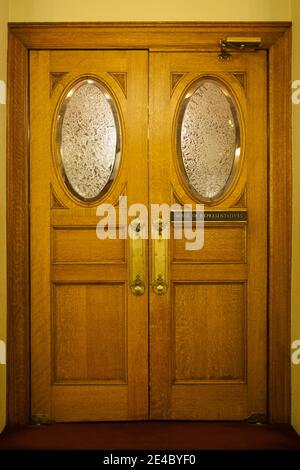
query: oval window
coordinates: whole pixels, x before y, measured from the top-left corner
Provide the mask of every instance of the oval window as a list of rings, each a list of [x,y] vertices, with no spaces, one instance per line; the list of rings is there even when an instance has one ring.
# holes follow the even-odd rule
[[[115,176],[119,160],[120,150],[120,129],[117,109],[109,92],[102,84],[93,79],[84,79],[72,87],[67,93],[62,103],[58,116],[57,134],[58,148],[58,156],[62,175],[66,184],[75,196],[84,201],[91,201],[97,199],[108,190]]]
[[[197,197],[204,202],[213,202],[219,198],[227,192],[235,175],[240,154],[240,130],[237,107],[234,100],[225,86],[214,78],[203,78],[196,82],[187,92],[180,109],[177,133],[177,147],[185,180]]]

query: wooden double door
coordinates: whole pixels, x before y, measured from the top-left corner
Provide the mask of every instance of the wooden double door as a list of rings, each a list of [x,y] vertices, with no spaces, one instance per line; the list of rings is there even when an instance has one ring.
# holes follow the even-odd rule
[[[266,359],[267,325],[266,297],[267,281],[267,182],[266,52],[234,53],[231,61],[220,61],[216,53],[184,52],[152,52],[141,51],[30,51],[30,185],[31,317],[31,415],[59,421],[174,419],[243,420],[254,414],[264,415],[266,411],[267,364]],[[139,243],[125,235],[127,215],[119,197],[127,197],[127,208],[140,203],[150,210],[152,204],[191,205],[192,219],[197,203],[204,203],[204,243],[202,249],[186,250],[185,238],[174,238],[176,222],[170,222],[170,239],[156,242],[151,236]],[[105,230],[116,232],[116,237],[97,237],[100,204],[110,204],[115,210],[116,218]],[[163,276],[155,266],[158,256],[162,257]],[[227,158],[234,147],[232,162]]]

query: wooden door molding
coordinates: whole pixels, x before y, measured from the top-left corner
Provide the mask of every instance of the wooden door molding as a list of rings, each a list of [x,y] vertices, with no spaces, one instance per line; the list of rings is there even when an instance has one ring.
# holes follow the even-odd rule
[[[291,24],[287,22],[255,23],[251,22],[235,23],[185,23],[9,23],[8,62],[7,203],[8,286],[8,335],[7,420],[9,424],[24,424],[30,421],[30,355],[29,332],[30,309],[29,242],[29,161],[28,116],[28,71],[29,49],[142,49],[166,51],[219,51],[219,39],[226,36],[243,35],[261,36],[264,49],[268,50],[269,100],[269,157],[269,188],[268,287],[268,422],[273,423],[287,423],[290,419],[290,276],[291,254],[291,102],[289,90],[291,79]]]

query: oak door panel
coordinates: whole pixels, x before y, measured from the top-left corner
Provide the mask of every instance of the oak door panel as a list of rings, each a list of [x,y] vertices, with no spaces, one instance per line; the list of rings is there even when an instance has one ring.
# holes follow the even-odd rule
[[[213,80],[227,89],[226,93],[233,97],[238,118],[240,143],[236,171],[227,190],[215,200],[204,201],[204,209],[211,214],[230,211],[241,211],[247,215],[245,222],[220,222],[217,216],[204,223],[204,247],[200,250],[185,250],[185,239],[172,241],[168,255],[169,287],[165,295],[150,294],[150,409],[152,419],[177,419],[242,420],[256,413],[266,415],[267,389],[267,147],[267,71],[266,52],[260,51],[256,53],[232,53],[232,61],[219,61],[216,53],[180,52],[153,52],[150,56],[150,188],[150,203],[191,204],[193,208],[202,201],[186,182],[187,176],[183,171],[178,148],[179,125],[183,103],[192,96],[192,91],[201,80]],[[197,131],[190,137],[195,144]],[[216,113],[211,113],[216,126]],[[207,135],[202,134],[203,143]]]
[[[125,289],[124,284],[53,284],[53,311],[52,315],[53,335],[52,361],[53,365],[53,383],[127,383],[127,319]]]
[[[129,277],[130,269],[128,240],[113,239],[99,240],[96,234],[96,224],[101,219],[95,215],[99,203],[111,204],[118,210],[119,196],[127,196],[129,205],[137,201],[148,205],[147,177],[148,81],[148,54],[144,51],[30,51],[30,137],[31,265],[31,415],[46,414],[49,419],[56,421],[145,419],[148,415],[148,315],[147,282],[144,295],[137,298],[131,294]],[[107,99],[114,102],[121,130],[119,165],[112,177],[108,190],[94,200],[85,201],[77,196],[66,181],[58,157],[59,139],[57,128],[64,99],[71,95],[75,85],[84,80],[96,81],[105,87]],[[77,134],[82,136],[82,146],[89,146],[89,139],[82,134],[82,115],[93,111],[93,104],[78,113]],[[125,228],[117,225],[117,233]],[[139,133],[135,131],[139,122]],[[95,136],[98,131],[95,125]]]
[[[247,252],[246,242],[247,238],[247,228],[244,224],[242,225],[213,226],[211,227],[207,224],[205,227],[205,242],[203,248],[200,250],[186,250],[184,238],[176,240],[173,240],[173,250],[172,263],[187,261],[197,263],[245,263]]]
[[[77,227],[61,227],[53,227],[51,234],[52,250],[52,262],[55,264],[71,263],[86,264],[96,264],[119,263],[126,262],[126,245],[125,240],[119,238],[119,232],[117,229],[117,238],[100,240],[95,237],[95,226]]]
[[[246,326],[245,315],[246,287],[244,283],[212,283],[205,282],[187,284],[174,282],[172,295],[173,323],[172,341],[173,361],[173,383],[177,384],[206,382],[210,383],[223,382],[245,382],[246,376],[246,350],[245,346]]]

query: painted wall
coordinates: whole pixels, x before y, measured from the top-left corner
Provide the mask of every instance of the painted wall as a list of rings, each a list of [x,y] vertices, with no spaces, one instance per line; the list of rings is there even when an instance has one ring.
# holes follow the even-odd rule
[[[206,0],[153,0],[146,2],[138,0],[32,0],[10,0],[10,21],[88,21],[186,21],[240,21],[291,20],[290,0],[215,0],[211,2]]]
[[[6,217],[5,194],[6,194],[6,170],[5,166],[6,162],[6,148],[5,144],[6,128],[5,124],[6,120],[6,108],[5,104],[1,104],[3,97],[1,100],[1,82],[0,84],[0,341],[6,341],[6,241],[5,237],[6,229],[5,223]],[[9,0],[0,0],[0,81],[6,82],[6,61],[7,39],[7,23],[9,15]],[[1,364],[1,355],[0,358],[0,433],[5,423],[5,407],[6,385],[5,376],[6,378],[6,369],[5,365]],[[0,353],[2,347],[0,343]]]
[[[5,79],[6,65],[6,20],[18,22],[86,21],[263,21],[294,20],[294,79],[300,79],[300,53],[297,57],[297,44],[300,44],[300,0],[215,0],[211,2],[204,0],[151,0],[150,4],[137,0],[37,0],[0,0],[0,80]],[[293,116],[294,122],[294,208],[293,245],[293,281],[292,304],[293,313],[292,326],[292,339],[300,339],[300,303],[298,294],[300,290],[300,220],[298,216],[300,209],[300,185],[296,183],[300,176],[300,133],[295,130],[300,127],[300,106],[294,106]],[[6,301],[5,297],[6,287],[5,262],[5,168],[5,106],[0,104],[0,267],[0,340],[5,340],[6,319],[5,308]],[[300,366],[293,366],[293,422],[300,434]],[[4,424],[5,388],[5,367],[0,364],[0,431]]]
[[[293,106],[293,245],[292,270],[292,341],[300,340],[300,302],[299,298],[300,288],[300,220],[299,216],[300,212],[300,117],[300,103]],[[292,0],[293,37],[293,80],[300,80],[300,0]],[[300,364],[296,365],[292,365],[292,421],[294,426],[300,434]]]

